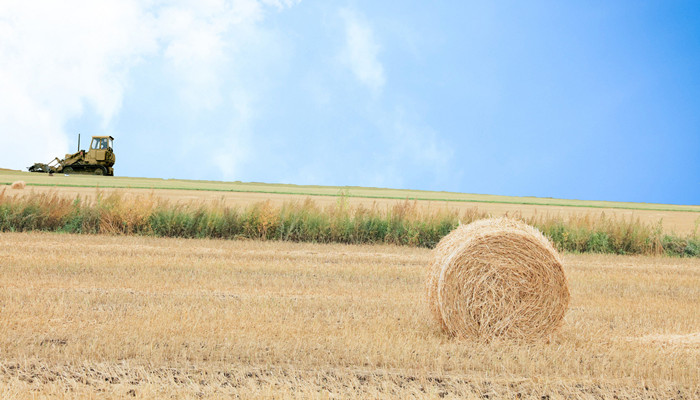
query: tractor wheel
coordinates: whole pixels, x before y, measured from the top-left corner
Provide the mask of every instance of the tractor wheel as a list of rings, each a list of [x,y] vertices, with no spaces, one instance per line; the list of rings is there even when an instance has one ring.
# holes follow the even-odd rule
[[[94,172],[96,176],[97,175],[104,175],[104,171],[103,168],[99,167],[97,168],[96,168]]]
[[[64,168],[62,172],[67,175],[73,174],[74,171],[73,170],[71,167],[68,167]]]

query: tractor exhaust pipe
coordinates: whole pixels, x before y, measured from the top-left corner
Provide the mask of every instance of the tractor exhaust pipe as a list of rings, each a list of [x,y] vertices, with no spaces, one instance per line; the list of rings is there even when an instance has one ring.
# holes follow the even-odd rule
[[[78,136],[78,147],[77,152],[80,152],[80,133]]]

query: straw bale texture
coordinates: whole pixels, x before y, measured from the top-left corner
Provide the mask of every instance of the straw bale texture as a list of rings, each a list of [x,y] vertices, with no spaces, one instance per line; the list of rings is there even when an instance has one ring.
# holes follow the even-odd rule
[[[454,336],[488,340],[498,337],[528,340],[546,336],[557,330],[560,326],[568,306],[570,294],[559,255],[550,242],[536,229],[522,222],[507,218],[478,220],[468,225],[461,225],[442,239],[435,249],[426,282],[426,296],[430,312],[444,330]]]
[[[11,188],[14,189],[24,189],[26,185],[24,181],[16,181],[12,183]]]

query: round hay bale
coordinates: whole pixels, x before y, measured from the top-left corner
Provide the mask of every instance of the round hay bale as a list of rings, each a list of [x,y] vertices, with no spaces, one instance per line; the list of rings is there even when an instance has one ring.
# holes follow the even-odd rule
[[[480,220],[458,228],[444,238],[435,249],[426,290],[431,313],[438,319],[443,329],[453,336],[489,340],[496,337],[530,340],[546,336],[559,329],[568,306],[570,294],[560,258],[553,246],[537,229],[519,221],[506,218]]]
[[[11,188],[14,189],[24,189],[26,184],[25,183],[24,181],[16,181],[11,184]]]
[[[437,298],[438,281],[443,262],[464,241],[464,238],[470,230],[466,228],[475,224],[460,225],[447,235],[443,237],[433,250],[433,254],[432,261],[427,271],[426,280],[426,298],[430,313],[437,323],[444,329],[446,329],[440,310]]]

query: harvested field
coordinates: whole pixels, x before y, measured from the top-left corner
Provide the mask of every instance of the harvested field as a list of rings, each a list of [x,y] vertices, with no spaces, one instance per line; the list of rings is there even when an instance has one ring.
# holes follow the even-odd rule
[[[700,330],[700,262],[696,259],[590,255],[562,255],[571,291],[570,308],[560,332],[549,342],[523,343],[500,341],[481,343],[450,339],[433,323],[422,301],[425,271],[431,251],[419,248],[304,244],[277,242],[166,239],[134,236],[101,236],[34,233],[1,233],[0,244],[0,398],[80,397],[103,398],[137,397],[212,398],[224,397],[291,398],[519,398],[700,398],[700,343],[693,339]]]

